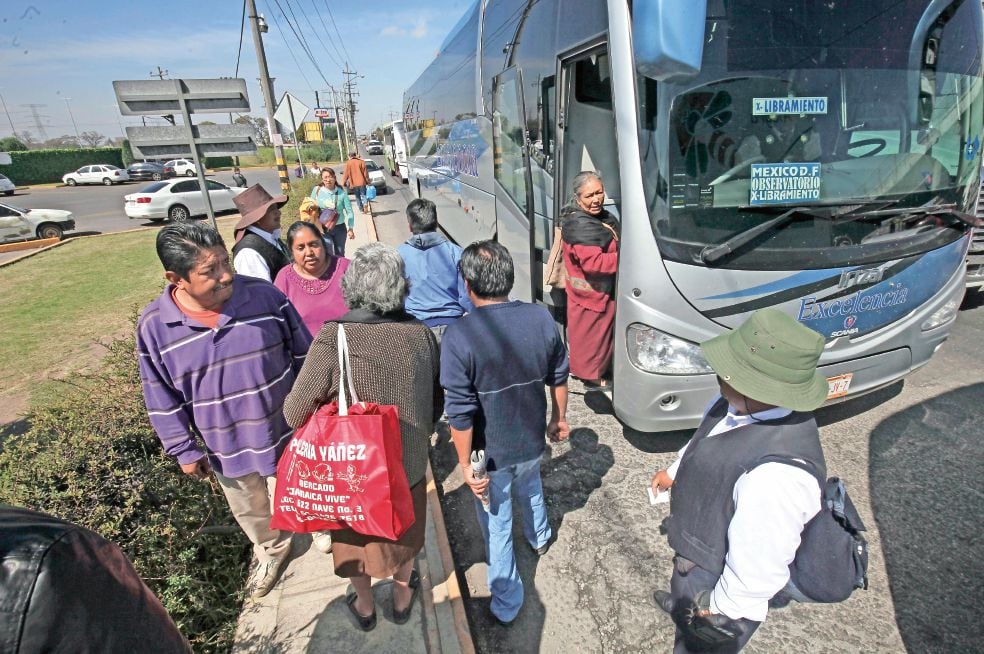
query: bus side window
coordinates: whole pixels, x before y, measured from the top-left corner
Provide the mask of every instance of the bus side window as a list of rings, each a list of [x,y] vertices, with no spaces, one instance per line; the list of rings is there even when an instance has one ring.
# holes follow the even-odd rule
[[[494,158],[494,176],[525,215],[527,209],[527,201],[526,173],[522,150],[524,143],[525,127],[515,68],[505,71],[493,80],[493,110],[492,114]]]

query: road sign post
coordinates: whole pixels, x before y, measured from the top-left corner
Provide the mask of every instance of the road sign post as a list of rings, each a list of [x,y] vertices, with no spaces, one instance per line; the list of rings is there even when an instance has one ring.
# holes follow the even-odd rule
[[[135,156],[142,158],[153,158],[191,156],[195,165],[199,184],[207,214],[213,226],[217,226],[205,175],[205,156],[239,156],[256,152],[255,135],[249,125],[209,125],[195,126],[192,122],[192,114],[209,113],[248,112],[250,107],[244,79],[176,79],[172,80],[151,80],[114,81],[113,85],[122,115],[160,115],[181,113],[184,125],[161,127],[126,127],[126,133]]]

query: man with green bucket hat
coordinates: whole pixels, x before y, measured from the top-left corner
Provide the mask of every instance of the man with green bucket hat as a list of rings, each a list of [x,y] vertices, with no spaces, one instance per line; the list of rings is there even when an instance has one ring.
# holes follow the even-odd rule
[[[739,328],[700,344],[705,357],[718,376],[720,396],[711,403],[695,433],[668,469],[657,472],[652,481],[654,493],[673,487],[671,511],[663,526],[675,555],[670,592],[657,591],[653,594],[658,606],[670,614],[677,626],[674,652],[712,651],[738,652],[767,615],[770,600],[790,584],[789,564],[793,561],[803,528],[821,509],[819,479],[826,479],[826,467],[812,411],[825,402],[829,386],[816,367],[826,341],[821,335],[775,309],[756,310]],[[817,472],[817,476],[781,460],[793,459],[809,464]]]

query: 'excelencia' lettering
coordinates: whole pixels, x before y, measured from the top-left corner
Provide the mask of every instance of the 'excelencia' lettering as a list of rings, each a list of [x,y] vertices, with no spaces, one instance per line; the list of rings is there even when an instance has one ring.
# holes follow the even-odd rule
[[[753,98],[753,115],[827,114],[828,97],[786,97],[784,98]]]
[[[841,299],[835,299],[827,301],[821,301],[813,297],[802,298],[798,318],[800,322],[851,315],[878,310],[906,303],[908,290],[905,286],[896,289],[880,293],[862,292],[856,293]]]

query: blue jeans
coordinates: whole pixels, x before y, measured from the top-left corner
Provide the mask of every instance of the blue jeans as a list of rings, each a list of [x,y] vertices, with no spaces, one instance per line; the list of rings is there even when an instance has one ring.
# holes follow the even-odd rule
[[[345,248],[347,237],[347,232],[348,228],[344,222],[340,222],[331,229],[325,235],[332,244],[335,256],[341,257],[345,257]]]
[[[518,572],[514,553],[512,524],[514,495],[522,513],[524,535],[533,549],[546,545],[552,535],[549,525],[540,474],[540,456],[532,460],[512,465],[502,469],[489,472],[489,512],[485,510],[481,502],[476,498],[475,503],[478,520],[484,536],[488,569],[488,584],[492,595],[491,611],[499,620],[510,622],[516,617],[523,603],[524,595],[523,584]]]
[[[349,189],[355,196],[360,211],[363,209],[365,201],[365,186],[354,186]]]

